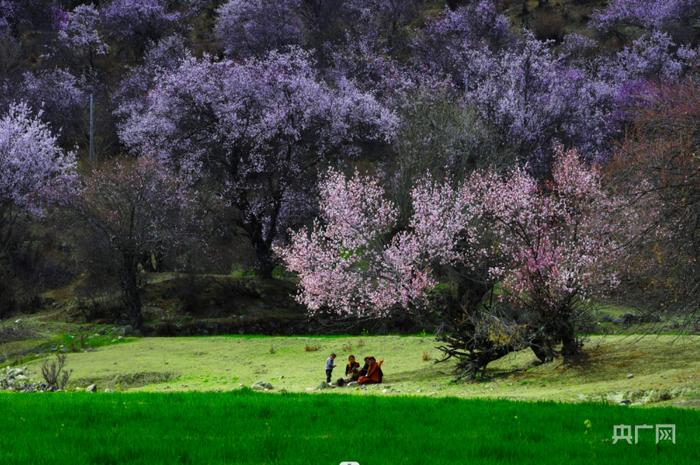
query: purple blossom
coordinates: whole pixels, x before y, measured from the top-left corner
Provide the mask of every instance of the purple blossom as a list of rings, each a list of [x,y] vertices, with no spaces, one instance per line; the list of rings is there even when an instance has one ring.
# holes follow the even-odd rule
[[[76,170],[76,161],[74,152],[66,152],[58,146],[56,136],[52,134],[47,125],[40,120],[41,114],[34,116],[26,104],[12,104],[8,111],[0,120],[0,215],[4,215],[9,207],[35,214],[40,214],[46,205],[61,198],[65,195],[75,180]]]
[[[657,30],[671,21],[688,18],[697,18],[700,13],[700,1],[696,0],[612,0],[605,10],[596,12],[593,17],[593,25],[600,29],[608,29],[619,24],[629,24]]]
[[[21,83],[16,92],[20,99],[26,102],[33,108],[42,112],[42,119],[50,124],[53,129],[60,130],[61,141],[67,141],[72,144],[75,139],[68,139],[75,136],[75,132],[83,128],[79,127],[82,120],[82,113],[88,100],[85,91],[85,82],[81,81],[68,71],[60,68],[55,69],[36,72],[25,72]]]
[[[146,97],[150,89],[154,87],[155,81],[161,74],[174,71],[179,67],[182,60],[191,57],[191,53],[187,48],[183,38],[179,35],[173,35],[162,39],[146,50],[142,64],[131,68],[126,74],[113,94],[116,105],[115,113],[119,116],[124,118],[130,115],[143,110],[146,104]]]
[[[400,46],[400,39],[406,26],[416,15],[425,0],[345,0],[340,9],[343,16],[354,38],[360,38],[374,44],[378,47],[394,51]]]
[[[119,39],[140,40],[156,40],[162,36],[170,29],[176,25],[181,16],[178,12],[168,10],[166,1],[160,0],[114,0],[101,11],[105,20],[105,24],[109,29],[111,35]]]
[[[698,64],[698,50],[683,46],[677,47],[669,35],[658,31],[654,31],[639,38],[612,57],[599,59],[597,64],[599,79],[609,86],[614,97],[618,118],[625,118],[625,111],[634,105],[639,98],[644,96],[649,84],[656,82],[672,83],[677,82],[691,69]]]
[[[466,102],[475,105],[484,119],[499,130],[508,144],[513,147],[523,162],[529,162],[531,168],[540,173],[547,173],[556,141],[581,149],[589,157],[594,159],[603,157],[607,149],[607,143],[617,127],[610,124],[612,109],[612,97],[608,87],[599,85],[585,70],[570,67],[554,56],[547,44],[537,40],[528,33],[518,45],[496,53],[486,50],[471,52],[471,68],[466,75]]]
[[[508,19],[497,11],[494,0],[481,0],[455,10],[445,9],[440,16],[430,21],[414,40],[413,47],[414,59],[420,64],[435,72],[443,73],[452,77],[456,82],[461,83],[464,71],[469,65],[473,51],[477,49],[500,49],[510,44],[513,40]]]
[[[572,33],[565,36],[559,51],[560,55],[570,63],[578,63],[594,52],[598,46],[598,42],[590,37],[576,33]]]
[[[245,57],[253,55],[257,55],[289,45],[295,45],[300,44],[302,37],[302,22],[298,12],[300,5],[300,0],[229,0],[217,9],[218,16],[215,28],[217,36],[222,42],[227,55]]]
[[[2,32],[9,28],[12,21],[14,17],[16,6],[13,0],[0,0],[0,32]]]
[[[692,49],[686,46],[677,47],[669,35],[658,31],[643,35],[634,41],[631,46],[627,46],[610,59],[601,59],[600,73],[601,77],[607,80],[620,82],[643,79],[658,79],[668,82],[676,82],[685,71],[697,63],[698,53],[697,49]]]
[[[87,5],[83,4],[76,7],[68,14],[66,21],[59,24],[59,39],[68,47],[80,50],[86,53],[93,53],[96,55],[102,55],[107,53],[109,49],[108,45],[103,41],[98,31],[100,22],[100,15],[97,9],[92,5]]]
[[[135,153],[157,156],[193,175],[207,174],[217,180],[230,204],[244,214],[243,220],[257,246],[268,251],[274,238],[285,228],[279,223],[281,211],[288,217],[294,216],[283,200],[313,193],[316,166],[334,158],[358,154],[363,143],[388,143],[394,135],[398,124],[396,116],[376,101],[370,94],[359,91],[351,80],[341,79],[332,86],[320,79],[308,54],[299,50],[286,53],[272,52],[264,58],[237,63],[230,61],[214,62],[208,57],[183,59],[177,68],[159,75],[142,108],[128,107],[121,109],[126,116],[119,131],[122,142]]]

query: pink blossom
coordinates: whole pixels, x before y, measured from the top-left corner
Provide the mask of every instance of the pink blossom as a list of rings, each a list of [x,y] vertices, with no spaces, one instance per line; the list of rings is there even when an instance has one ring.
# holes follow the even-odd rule
[[[356,174],[349,179],[331,170],[322,182],[319,217],[310,230],[302,229],[292,233],[290,244],[275,249],[289,270],[299,273],[299,300],[313,311],[326,307],[343,314],[382,316],[392,310],[420,304],[441,277],[435,273],[436,266],[455,265],[475,269],[486,265],[490,278],[501,282],[502,298],[519,305],[538,305],[537,311],[546,315],[577,299],[584,299],[618,284],[612,264],[620,257],[621,243],[630,232],[627,220],[612,225],[609,220],[621,206],[621,200],[610,195],[603,189],[598,171],[581,160],[578,152],[558,147],[556,153],[552,179],[541,184],[523,170],[516,170],[504,177],[492,172],[475,172],[456,188],[448,181],[437,182],[429,177],[417,183],[412,192],[413,213],[405,230],[396,230],[397,208],[385,198],[378,179]]]

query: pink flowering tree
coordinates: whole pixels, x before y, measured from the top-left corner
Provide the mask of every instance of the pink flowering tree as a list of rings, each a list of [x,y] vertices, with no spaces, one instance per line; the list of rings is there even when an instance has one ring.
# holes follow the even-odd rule
[[[312,313],[326,307],[331,307],[340,314],[361,316],[385,316],[398,305],[407,306],[420,297],[433,282],[425,270],[419,269],[416,265],[420,258],[418,244],[413,237],[403,233],[396,233],[398,211],[395,205],[385,198],[385,193],[378,179],[357,174],[348,180],[339,172],[330,170],[320,184],[320,213],[311,230],[303,228],[293,233],[289,245],[275,249],[290,270],[298,273],[301,279],[299,301],[306,305]]]
[[[493,360],[513,350],[528,346],[544,361],[551,360],[556,345],[563,344],[563,355],[570,358],[579,348],[576,338],[580,304],[596,293],[616,284],[615,276],[608,266],[618,257],[624,230],[607,222],[619,203],[604,192],[598,172],[581,161],[577,152],[558,149],[551,179],[542,184],[520,169],[505,178],[492,172],[475,172],[459,185],[426,178],[415,186],[412,193],[413,213],[405,227],[397,224],[397,207],[386,198],[378,179],[356,175],[349,180],[337,172],[330,172],[321,184],[320,214],[312,228],[294,232],[289,244],[276,249],[289,270],[299,273],[299,300],[313,312],[323,308],[341,313],[384,318],[392,312],[438,303],[448,307],[439,309],[446,328],[440,338],[446,357],[458,357],[458,368],[471,378]],[[437,291],[448,288],[447,299]],[[625,217],[617,216],[624,225]]]
[[[534,330],[531,346],[541,360],[551,360],[554,355],[554,347],[561,342],[563,356],[568,357],[577,354],[579,345],[576,339],[577,326],[581,318],[582,304],[598,293],[604,292],[617,284],[614,264],[619,258],[627,233],[624,228],[634,223],[626,217],[621,201],[608,195],[602,187],[600,176],[596,169],[585,166],[576,151],[564,151],[558,148],[551,179],[539,184],[523,171],[516,171],[508,179],[491,182],[481,199],[483,217],[495,239],[493,246],[498,248],[487,253],[501,253],[503,265],[489,270],[490,274],[501,283],[502,298],[532,315],[528,322]]]
[[[486,318],[481,304],[495,283],[486,270],[491,258],[476,256],[481,239],[473,187],[466,183],[456,187],[447,182],[439,182],[426,178],[414,187],[412,194],[413,213],[406,226],[399,225],[399,212],[396,204],[388,200],[379,180],[374,177],[355,174],[350,180],[332,170],[321,182],[320,215],[310,229],[304,228],[292,233],[290,243],[275,249],[289,270],[297,272],[300,278],[298,300],[307,306],[312,314],[321,310],[331,310],[338,314],[374,318],[389,318],[399,311],[419,312],[435,305],[442,322],[439,333],[440,347],[446,358],[458,357],[458,376],[472,378],[490,362],[520,346],[515,343],[515,337],[499,340],[493,338],[495,318]],[[441,286],[448,292],[436,292]]]

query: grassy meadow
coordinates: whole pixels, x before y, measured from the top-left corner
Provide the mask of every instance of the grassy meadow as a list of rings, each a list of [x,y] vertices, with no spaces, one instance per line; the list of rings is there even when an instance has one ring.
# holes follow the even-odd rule
[[[518,464],[522,465],[659,464],[700,464],[700,411],[667,408],[641,409],[589,403],[575,404],[395,397],[291,394],[274,395],[241,391],[226,393],[120,393],[4,394],[0,395],[0,408],[5,419],[0,425],[0,463],[6,465],[141,464],[145,465],[290,464],[336,465],[342,461],[356,461],[363,465]],[[642,430],[637,444],[612,443],[613,424],[665,424],[676,424],[676,445],[666,441],[655,445],[654,430]]]
[[[0,352],[14,365],[26,366],[31,381],[40,382],[41,363],[56,351],[67,351],[67,368],[73,372],[66,393],[0,393],[0,408],[6,421],[0,422],[0,465],[126,464],[149,465],[337,464],[354,460],[362,465],[439,464],[662,464],[694,464],[700,461],[700,336],[656,335],[595,335],[586,340],[585,356],[575,364],[565,365],[559,360],[540,366],[529,350],[512,354],[490,365],[486,378],[472,383],[452,383],[452,363],[435,363],[440,354],[431,335],[377,336],[282,336],[121,337],[97,328],[64,325],[33,329],[31,338],[0,343]],[[338,353],[336,379],[348,354],[384,358],[385,383],[365,388],[319,389],[325,359],[331,351]],[[642,430],[639,444],[612,443],[613,424],[650,425],[676,424],[677,443],[655,443],[654,430]],[[260,380],[273,384],[271,392],[254,392],[248,388]],[[97,385],[97,393],[80,392],[91,383]],[[28,319],[22,325],[31,327],[38,322]]]
[[[539,366],[529,349],[506,357],[489,366],[486,380],[470,383],[453,384],[452,363],[434,363],[440,356],[432,336],[362,336],[294,337],[240,336],[128,338],[117,343],[67,355],[67,368],[72,370],[71,387],[79,389],[95,382],[98,390],[166,392],[179,391],[228,391],[250,386],[259,380],[272,383],[274,392],[314,392],[324,378],[323,363],[330,352],[337,352],[338,360],[334,378],[341,377],[344,360],[352,353],[360,359],[369,354],[384,359],[385,383],[363,389],[339,388],[334,391],[362,395],[454,396],[468,398],[502,398],[516,400],[549,400],[573,402],[606,400],[615,404],[624,398],[636,403],[700,407],[700,336],[642,335],[593,336],[586,342],[584,358],[574,365],[563,365],[560,360]],[[41,358],[28,364],[30,375],[39,381]]]

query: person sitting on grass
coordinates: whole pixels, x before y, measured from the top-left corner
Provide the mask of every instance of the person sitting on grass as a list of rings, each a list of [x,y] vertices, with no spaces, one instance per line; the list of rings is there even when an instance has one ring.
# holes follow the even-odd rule
[[[381,369],[384,359],[377,362],[374,357],[369,357],[369,364],[366,376],[360,376],[358,379],[358,384],[378,384],[382,382],[383,378],[383,373]]]
[[[348,358],[348,362],[346,366],[345,371],[346,382],[356,381],[360,377],[359,373],[360,365],[356,360],[354,355],[350,355]]]
[[[363,367],[359,370],[358,374],[358,378],[363,376],[367,376],[367,374],[369,367],[369,361],[370,357],[365,357],[364,359],[364,363]]]
[[[325,365],[326,379],[327,384],[331,383],[332,372],[336,365],[334,365],[334,361],[336,357],[336,353],[331,353],[327,360],[326,361]]]

